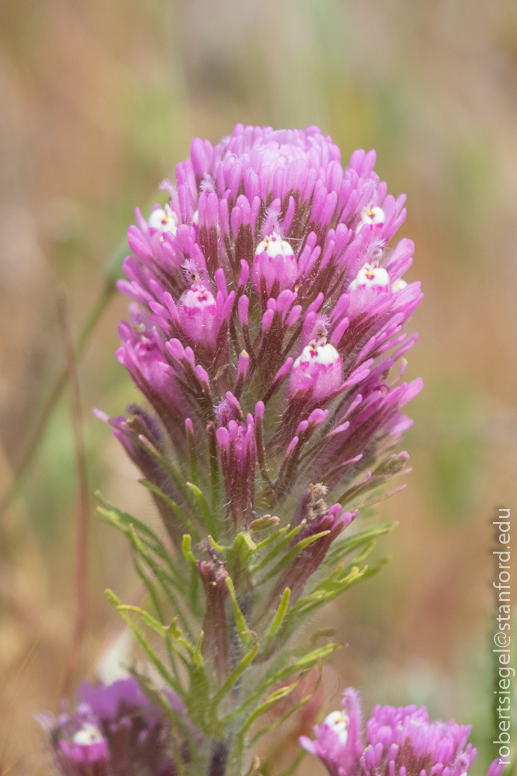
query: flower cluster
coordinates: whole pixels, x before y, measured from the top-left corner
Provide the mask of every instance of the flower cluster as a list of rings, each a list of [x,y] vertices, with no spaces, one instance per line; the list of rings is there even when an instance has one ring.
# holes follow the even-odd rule
[[[342,710],[333,712],[326,717],[322,725],[314,727],[315,741],[303,735],[299,741],[307,751],[321,759],[331,776],[466,776],[476,756],[476,749],[467,743],[472,727],[460,725],[454,721],[430,723],[426,707],[408,706],[404,707],[376,706],[366,725],[366,746],[362,741],[362,713],[360,697],[355,689],[349,687],[344,693]],[[496,760],[490,765],[489,776],[500,776],[505,766]]]
[[[63,776],[129,776],[149,772],[157,776],[174,776],[177,772],[175,757],[188,760],[188,747],[172,740],[170,727],[164,717],[163,711],[153,706],[143,693],[135,679],[131,678],[106,685],[90,686],[85,682],[78,688],[76,709],[72,712],[65,711],[57,717],[49,713],[39,716],[38,720],[49,736],[54,765]],[[169,695],[169,700],[178,713],[183,710],[177,698]]]
[[[250,730],[257,718],[296,688],[297,677],[341,645],[333,643],[296,650],[288,646],[293,633],[320,607],[381,567],[362,564],[386,526],[343,534],[377,487],[407,470],[408,454],[397,449],[410,422],[402,410],[421,388],[421,380],[401,382],[407,364],[404,357],[416,339],[403,329],[421,299],[420,283],[402,279],[412,262],[413,243],[406,239],[390,244],[405,216],[404,197],[393,198],[373,170],[375,152],[355,151],[344,170],[338,147],[315,126],[302,131],[237,125],[232,134],[215,146],[198,138],[192,142],[190,158],[176,166],[175,182],[165,179],[159,187],[169,195],[166,205],[153,205],[148,219],[136,210],[137,223],[127,231],[130,250],[118,288],[131,299],[129,320],[120,324],[117,357],[145,398],[147,406],[131,405],[123,416],[105,419],[143,476],[141,481],[153,496],[168,536],[162,537],[140,521],[102,501],[100,512],[128,536],[157,617],[108,594],[163,677],[182,699],[189,719],[204,738],[197,752],[212,774],[223,774],[228,761],[236,774],[243,768]],[[132,618],[137,617],[166,642],[165,664]],[[356,556],[348,566],[342,560],[352,553]]]
[[[393,452],[410,423],[401,410],[420,390],[422,382],[398,383],[406,365],[403,356],[416,340],[402,329],[421,299],[419,282],[407,284],[402,278],[412,261],[413,243],[406,238],[389,248],[390,241],[405,218],[404,196],[394,199],[373,171],[375,152],[355,151],[346,170],[342,168],[339,148],[317,128],[285,130],[240,125],[216,146],[196,138],[192,143],[190,159],[177,165],[175,183],[165,179],[160,186],[170,196],[166,205],[154,205],[147,220],[137,209],[137,226],[129,227],[128,240],[133,254],[124,261],[127,279],[119,281],[119,289],[132,298],[130,321],[120,324],[121,346],[117,354],[153,410],[130,406],[128,415],[109,420],[122,444],[154,489],[154,497],[172,541],[179,549],[184,528],[176,511],[192,520],[189,495],[183,484],[190,478],[207,496],[219,536],[233,536],[267,513],[285,514],[292,524],[307,524],[296,540],[322,532],[327,538],[307,554],[305,579],[318,567],[332,541],[357,513],[344,511],[351,494],[363,494],[404,469],[408,455]],[[321,497],[315,510],[310,497],[316,486],[336,503],[330,507]],[[303,577],[294,583],[301,593]]]

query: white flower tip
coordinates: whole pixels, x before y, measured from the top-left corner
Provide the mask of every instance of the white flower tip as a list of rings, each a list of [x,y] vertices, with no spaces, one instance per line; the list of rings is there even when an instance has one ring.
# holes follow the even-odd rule
[[[182,306],[188,309],[195,310],[203,310],[207,308],[215,308],[215,300],[213,295],[209,289],[199,282],[195,282],[190,288],[185,291],[180,300]]]
[[[271,259],[272,258],[280,254],[285,257],[290,256],[294,256],[294,252],[290,244],[281,237],[276,231],[262,240],[257,247],[255,253],[256,257],[265,251]]]
[[[151,213],[148,220],[149,226],[162,232],[167,232],[175,235],[177,230],[178,220],[176,213],[172,210],[168,204],[165,204],[164,208],[155,208]]]
[[[354,290],[360,287],[380,287],[389,286],[390,280],[389,275],[386,269],[369,264],[365,264],[358,273],[357,278],[349,285],[349,290]]]
[[[393,292],[397,292],[402,290],[408,286],[407,282],[401,278],[397,279],[392,285],[392,290]]]
[[[321,337],[311,340],[303,350],[301,354],[294,363],[293,367],[295,368],[302,364],[310,363],[325,366],[331,365],[340,361],[340,355],[334,346],[326,341],[326,337]]]
[[[332,344],[328,343],[327,344],[319,345],[319,351],[317,356],[315,360],[319,363],[323,365],[329,365],[334,363],[340,360],[339,354],[336,348]]]
[[[76,732],[72,739],[74,743],[83,746],[88,746],[92,744],[102,742],[104,739],[102,734],[99,729],[92,724],[88,723],[84,723],[82,728]]]
[[[356,234],[361,230],[363,226],[368,225],[372,226],[384,223],[386,218],[384,212],[381,207],[372,205],[370,204],[361,211],[361,219],[356,229]]]
[[[325,719],[323,724],[332,730],[332,732],[338,736],[340,742],[343,746],[347,743],[349,722],[349,716],[346,711],[342,710],[343,711],[335,711],[329,714]]]

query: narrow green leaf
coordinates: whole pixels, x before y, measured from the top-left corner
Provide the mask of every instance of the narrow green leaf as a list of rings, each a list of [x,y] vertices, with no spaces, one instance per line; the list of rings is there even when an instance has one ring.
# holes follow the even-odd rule
[[[284,620],[289,604],[291,592],[291,588],[286,587],[282,595],[280,603],[268,633],[268,638],[272,639],[277,631],[281,626]]]
[[[176,469],[174,462],[160,452],[151,444],[147,438],[140,435],[138,438],[139,443],[142,447],[153,459],[157,463],[164,469],[174,482],[183,497],[188,504],[189,501],[189,492],[186,486],[185,480],[182,473]]]
[[[287,614],[282,632],[282,640],[289,638],[308,616],[311,616],[324,605],[340,595],[346,590],[359,582],[377,574],[382,566],[387,562],[386,558],[378,560],[374,565],[360,569],[354,566],[339,572],[347,575],[329,585],[328,580],[307,596],[300,599],[292,610]]]
[[[396,527],[396,523],[386,523],[371,528],[351,536],[343,540],[334,543],[324,562],[327,566],[331,565],[339,559],[343,558],[355,549],[365,544],[369,541],[387,533],[391,531]]]
[[[235,539],[233,546],[228,549],[226,553],[226,569],[229,574],[236,583],[240,589],[251,589],[250,566],[250,562],[254,551],[248,542],[249,536],[244,532],[240,532]]]
[[[181,681],[176,661],[176,657],[181,657],[175,645],[174,644],[168,631],[165,631],[165,635],[166,645],[167,650],[172,671],[175,679],[181,687]]]
[[[191,550],[192,541],[189,534],[184,534],[182,542],[182,552],[191,567],[190,576],[190,581],[188,594],[188,598],[191,611],[197,615],[201,615],[201,611],[198,611],[199,607],[198,599],[200,579],[197,567],[197,562],[195,557]]]
[[[306,655],[295,662],[287,666],[276,675],[276,684],[288,678],[298,671],[304,672],[313,667],[319,660],[323,660],[337,649],[343,648],[343,644],[339,643],[331,643],[311,651]]]
[[[252,533],[257,533],[271,528],[278,525],[280,521],[280,518],[268,514],[260,518],[253,520],[250,524],[249,528]]]
[[[192,542],[192,537],[188,534],[184,534],[182,541],[182,552],[184,556],[191,565],[196,565],[196,559],[191,550]]]
[[[165,639],[165,626],[157,620],[145,610],[137,606],[133,605],[119,604],[117,608],[120,611],[135,612],[141,617],[145,624]]]
[[[243,737],[255,721],[261,716],[269,711],[273,708],[292,692],[295,690],[304,675],[300,675],[294,682],[286,686],[273,691],[268,697],[265,702],[258,706],[247,719],[239,732],[239,736]]]
[[[280,561],[256,583],[257,587],[263,584],[272,577],[277,576],[279,572],[295,559],[305,548],[314,542],[330,533],[330,531],[326,530],[304,539],[296,543],[294,547],[282,557]]]
[[[191,428],[186,425],[188,447],[189,449],[190,462],[191,476],[190,478],[194,484],[198,485],[198,469],[197,454],[195,440],[194,435]]]
[[[241,535],[243,540],[251,551],[254,552],[257,548],[257,546],[253,540],[252,541],[251,535],[249,531],[244,531],[239,535]]]
[[[109,517],[111,512],[115,514],[127,525],[132,524],[137,528],[146,534],[158,544],[162,544],[161,541],[151,528],[137,518],[130,514],[123,512],[116,507],[105,500],[101,493],[97,490],[95,494],[96,498],[100,501],[102,507],[98,507],[97,511],[101,514]]]
[[[131,524],[139,532],[140,538],[149,549],[156,554],[166,563],[168,568],[175,578],[175,584],[181,588],[181,584],[182,580],[173,562],[173,559],[163,543],[159,538],[146,524],[129,514],[121,511],[104,500],[100,493],[97,491],[97,497],[104,506],[97,507],[97,511],[112,525],[128,535],[127,530]]]
[[[245,645],[249,647],[256,639],[251,632],[238,603],[233,582],[230,576],[225,577],[225,583],[228,589],[233,609],[235,622],[241,639]]]
[[[304,697],[281,717],[269,725],[259,730],[249,743],[250,748],[254,745],[259,738],[275,729],[311,700],[319,687],[322,677],[322,667],[321,660],[318,664],[318,677],[315,685],[309,694]]]
[[[310,642],[310,647],[313,648],[316,646],[317,641],[321,638],[327,637],[331,637],[335,635],[335,628],[327,628],[315,632],[311,635]]]
[[[375,548],[377,544],[377,539],[372,539],[366,544],[358,555],[354,557],[353,562],[354,566],[359,565],[366,559]]]
[[[204,632],[205,631],[201,630],[198,642],[194,651],[192,654],[193,660],[195,665],[201,668],[204,667],[204,662],[201,651],[204,636]]]
[[[343,577],[344,571],[342,566],[333,577],[333,579],[325,580],[306,596],[299,599],[289,614],[289,616],[295,616],[308,605],[310,605],[316,602],[322,604],[335,594],[339,594],[344,589],[347,584],[351,584],[355,579],[361,576],[364,571],[354,565],[348,570],[348,574]]]
[[[185,700],[191,721],[208,736],[217,739],[222,737],[225,729],[217,718],[214,706],[210,698],[210,683],[205,668],[201,652],[203,637],[203,631],[201,631],[199,642],[193,654],[193,660],[188,669],[189,677],[189,691]]]
[[[191,644],[182,636],[182,632],[177,625],[176,620],[178,618],[174,618],[167,627],[163,626],[169,637],[182,646],[190,657],[192,657],[193,651]],[[188,662],[180,652],[175,647],[175,650],[184,664],[188,667]]]
[[[265,702],[260,705],[247,719],[238,734],[236,740],[235,762],[236,772],[241,772],[242,764],[244,753],[244,743],[247,732],[256,719],[266,713],[279,703],[294,690],[301,680],[301,675],[297,680],[290,685],[278,689],[272,692]]]
[[[120,612],[124,611],[137,613],[142,619],[145,624],[165,639],[173,650],[186,666],[188,666],[188,662],[178,650],[176,646],[172,643],[171,638],[170,626],[166,626],[159,622],[154,618],[145,610],[137,606],[131,605],[124,605],[120,604],[116,607]],[[176,639],[187,651],[191,655],[193,650],[188,643],[183,639]]]
[[[302,524],[289,531],[268,554],[251,569],[252,573],[256,572],[267,566],[292,540],[302,529],[303,525]],[[258,545],[257,546],[257,550],[261,548],[268,540],[266,540]],[[289,526],[284,529],[281,529],[277,532],[279,535],[281,531],[286,531]]]
[[[208,535],[208,539],[210,544],[215,551],[222,553],[227,552],[228,548],[222,545],[217,543],[211,535]]]
[[[150,547],[140,539],[132,523],[128,527],[124,526],[122,529],[130,539],[132,545],[135,550],[147,564],[151,570],[160,581],[165,580],[176,588],[180,594],[183,594],[185,589],[184,578],[180,578],[180,581],[170,575],[167,570],[162,567],[153,555]],[[177,572],[174,576],[177,577]]]
[[[282,652],[275,657],[265,674],[260,680],[254,690],[243,701],[240,706],[230,712],[223,718],[222,723],[226,726],[234,719],[242,716],[246,708],[257,703],[267,690],[274,686],[275,682],[275,678],[279,671],[284,668],[291,658],[291,655],[287,652]]]
[[[195,537],[196,541],[200,541],[200,535],[193,523],[185,514],[181,508],[155,484],[145,479],[139,479],[139,482],[145,487],[164,501],[170,508],[187,529]]]
[[[119,606],[121,603],[121,601],[111,589],[107,588],[105,591],[105,594],[109,602],[115,607]]]
[[[182,637],[182,632],[177,623],[177,616],[171,620],[171,621],[168,627],[168,630],[172,637],[178,640]],[[192,652],[192,649],[189,644],[188,647],[189,651]],[[185,643],[188,644],[188,642]]]
[[[207,530],[212,535],[217,536],[217,530],[215,520],[210,507],[205,497],[200,488],[193,484],[187,481],[186,485],[194,495],[195,498],[203,516]]]
[[[343,648],[343,644],[335,643],[314,650],[310,648],[304,655],[293,663],[288,663],[292,655],[285,652],[280,654],[259,682],[255,690],[244,700],[242,704],[227,715],[222,721],[225,725],[229,724],[232,720],[241,716],[243,712],[248,706],[256,704],[265,692],[269,689],[276,686],[298,672],[304,673],[314,666],[319,660],[323,660],[336,649]]]
[[[129,526],[129,536],[132,542],[155,576],[161,585],[164,592],[176,611],[184,629],[188,635],[192,640],[192,635],[186,618],[176,596],[172,591],[171,586],[171,578],[167,576],[163,569],[150,554],[137,536],[132,526]],[[178,591],[183,594],[184,590]]]
[[[136,571],[144,583],[158,615],[161,621],[164,622],[164,617],[158,593],[154,584],[147,574],[145,572],[143,568],[137,551],[133,547],[133,560]]]
[[[367,578],[378,572],[391,558],[391,556],[385,556],[370,564],[366,565],[350,580],[355,584],[362,578]],[[343,570],[338,578],[339,581],[346,580],[348,579],[352,571],[356,568],[354,558],[354,563]]]
[[[250,651],[245,655],[235,669],[231,673],[218,692],[217,692],[212,701],[214,707],[215,709],[232,688],[238,681],[246,669],[253,661],[259,648],[258,640]]]
[[[289,524],[281,528],[276,531],[271,535],[265,539],[258,543],[256,547],[257,551],[260,551],[270,544],[273,543],[282,537],[290,528],[290,524]]]
[[[183,698],[185,694],[183,689],[165,667],[152,648],[142,632],[136,625],[128,613],[120,604],[114,602],[120,600],[110,591],[106,591],[107,599],[114,605],[115,605],[121,616],[133,632],[150,660],[165,681]]]

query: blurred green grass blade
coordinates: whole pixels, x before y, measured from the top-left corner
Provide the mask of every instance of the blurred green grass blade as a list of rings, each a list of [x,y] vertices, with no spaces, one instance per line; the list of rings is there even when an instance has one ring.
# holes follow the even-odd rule
[[[51,389],[49,397],[45,403],[32,435],[27,444],[25,453],[14,474],[13,482],[6,492],[0,504],[0,517],[3,515],[18,494],[26,476],[30,469],[39,447],[50,419],[68,382],[69,376],[69,370],[67,365],[58,375]],[[116,282],[122,275],[122,264],[127,252],[127,245],[124,240],[113,252],[107,261],[105,273],[105,282],[100,294],[95,302],[74,346],[75,360],[79,361],[93,333],[116,292]]]

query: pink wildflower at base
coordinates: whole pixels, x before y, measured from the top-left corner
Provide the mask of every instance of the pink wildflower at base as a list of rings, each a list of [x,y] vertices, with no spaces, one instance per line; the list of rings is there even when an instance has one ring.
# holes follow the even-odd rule
[[[300,743],[305,750],[320,758],[332,776],[466,776],[476,756],[476,749],[468,743],[471,727],[458,724],[453,720],[446,722],[430,722],[426,707],[407,706],[398,708],[377,705],[366,723],[366,744],[362,738],[362,710],[359,695],[353,688],[348,688],[343,697],[343,710],[330,713],[321,726],[314,726],[315,739],[311,740],[306,736],[300,737]],[[487,776],[500,776],[505,766],[496,760],[490,766]]]

